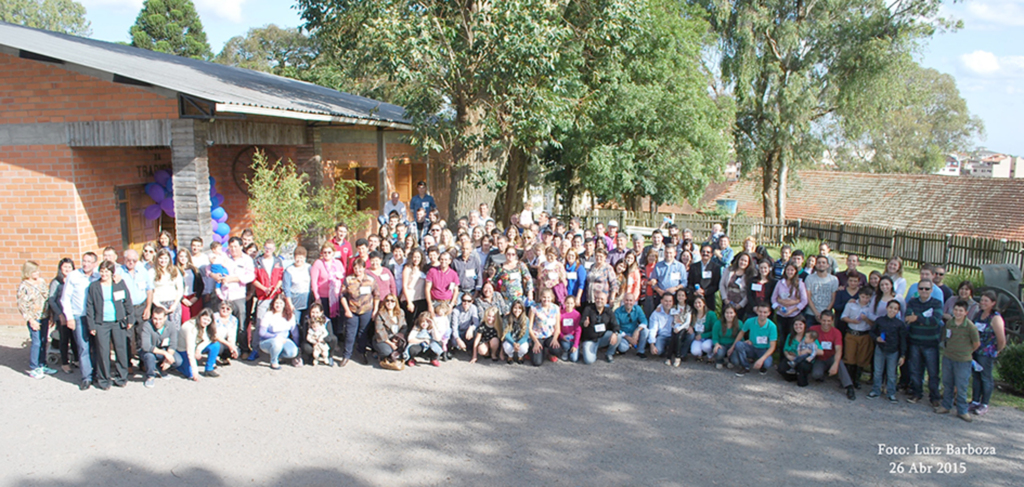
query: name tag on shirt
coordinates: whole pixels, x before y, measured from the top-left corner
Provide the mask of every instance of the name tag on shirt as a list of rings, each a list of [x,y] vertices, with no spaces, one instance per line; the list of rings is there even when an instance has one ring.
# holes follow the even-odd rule
[[[833,348],[833,343],[830,341],[822,341],[821,344],[823,350],[832,350]]]
[[[475,269],[467,269],[465,272],[466,277],[471,278],[476,278],[477,274]]]
[[[671,309],[669,313],[670,315],[674,316],[679,314],[679,310],[677,309]]]
[[[338,280],[342,280],[344,277],[344,272],[339,271],[334,273],[334,278]]]
[[[706,270],[702,272],[702,279],[711,279],[712,277],[712,272],[710,271]]]
[[[634,282],[634,278],[632,277],[628,277],[627,280],[627,286],[633,286]]]
[[[509,274],[509,276],[510,280],[517,281],[521,280],[522,276],[519,272],[514,272],[516,273]]]
[[[705,325],[702,323],[694,326],[694,329],[696,333],[703,333],[705,329]]]
[[[674,281],[677,281],[681,280],[681,274],[678,272],[674,272],[670,273],[670,279]]]
[[[426,274],[425,273],[421,271],[417,271],[417,275],[416,273],[417,279],[424,279],[426,278]]]
[[[922,316],[926,318],[929,318],[933,316],[933,309],[928,309],[922,313]]]
[[[568,280],[575,280],[579,277],[578,276],[577,272],[567,272],[566,275]]]
[[[170,339],[168,338],[163,338],[161,342],[161,348],[165,348],[169,346],[169,343]]]
[[[380,279],[385,282],[386,282],[390,280],[390,276],[386,273],[382,273],[380,276]]]
[[[606,325],[602,323],[600,323],[594,325],[594,331],[597,333],[604,333],[606,330]]]
[[[548,274],[548,279],[551,280],[557,280],[558,278],[559,277],[557,272],[555,271],[550,271]]]
[[[947,327],[946,333],[947,331],[946,336],[947,338],[951,338],[952,333],[952,329],[948,329]]]
[[[763,285],[758,283],[754,283],[752,284],[751,285],[751,290],[755,292],[757,292],[762,291],[763,287]]]
[[[112,299],[115,301],[123,301],[125,298],[125,292],[121,290],[118,290],[113,292]]]
[[[365,295],[370,294],[372,290],[372,286],[360,286],[359,289],[359,294],[361,295]]]
[[[427,209],[429,209],[429,202],[425,202],[427,201],[421,203],[422,208]]]
[[[584,265],[585,269],[589,271],[591,268],[593,264],[592,262],[585,262]]]
[[[573,325],[573,320],[571,319],[563,319],[562,322],[562,326],[565,327],[572,327]]]
[[[761,345],[768,345],[768,336],[760,336],[756,337],[756,344]]]

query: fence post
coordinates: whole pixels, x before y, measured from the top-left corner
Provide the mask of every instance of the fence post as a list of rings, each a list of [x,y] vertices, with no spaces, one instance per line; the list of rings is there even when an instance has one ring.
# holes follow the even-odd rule
[[[897,256],[896,247],[896,243],[899,232],[895,227],[892,230],[893,233],[891,238],[890,249],[890,256],[886,260],[890,259]]]
[[[797,218],[796,223],[796,229],[794,238],[794,242],[799,239],[801,238],[802,224],[802,219]]]
[[[624,229],[626,225],[627,211],[622,209],[621,213],[620,220],[618,223],[620,229]]]
[[[841,223],[840,226],[838,240],[836,243],[836,250],[842,253],[842,248],[843,240],[845,232],[845,223]]]
[[[925,239],[920,237],[918,247],[918,252],[917,256],[918,266],[919,270],[924,264],[924,255]]]
[[[732,238],[731,233],[731,226],[732,218],[727,216],[726,218],[725,216],[725,227],[724,231],[726,236],[730,236],[730,238]]]
[[[945,239],[945,249],[944,253],[943,264],[948,267],[952,270],[950,263],[952,248],[952,234],[946,234]]]
[[[999,263],[1006,263],[1006,250],[1008,239],[1000,239],[1000,252]]]

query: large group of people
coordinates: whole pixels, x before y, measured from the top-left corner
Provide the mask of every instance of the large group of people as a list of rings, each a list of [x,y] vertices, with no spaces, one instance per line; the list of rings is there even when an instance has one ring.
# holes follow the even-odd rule
[[[376,232],[353,241],[342,222],[309,263],[309,250],[299,245],[287,256],[279,255],[274,241],[257,242],[249,229],[223,245],[195,239],[179,249],[167,231],[141,249],[83,254],[78,269],[71,258],[62,259],[49,283],[36,262],[25,262],[17,300],[31,335],[30,377],[39,378],[59,372],[46,364],[51,342],[65,374],[79,367],[81,389],[123,387],[136,370],[149,388],[173,370],[190,380],[219,377],[218,367],[237,359],[264,360],[275,370],[283,362],[344,367],[353,359],[395,371],[425,363],[437,366],[462,354],[471,364],[483,359],[541,366],[547,362],[609,362],[632,350],[638,358],[657,358],[673,368],[690,359],[742,375],[776,369],[782,377],[801,386],[835,377],[852,401],[863,380],[871,387],[867,397],[896,401],[900,390],[911,404],[923,400],[923,380],[927,372],[929,400],[937,413],[953,410],[964,420],[986,413],[993,389],[992,368],[1007,339],[994,295],[986,292],[977,299],[970,281],[961,282],[955,291],[944,284],[945,268],[924,265],[919,282],[908,285],[899,257],[888,261],[884,272],[858,272],[859,257],[848,254],[843,271],[825,242],[814,256],[783,246],[777,260],[751,236],[735,251],[719,225],[704,240],[668,222],[648,235],[629,235],[613,220],[584,229],[578,219],[563,221],[529,207],[502,226],[490,217],[487,204],[451,222],[444,220],[423,182],[407,206],[395,192],[385,206]],[[966,399],[973,378],[973,398]]]

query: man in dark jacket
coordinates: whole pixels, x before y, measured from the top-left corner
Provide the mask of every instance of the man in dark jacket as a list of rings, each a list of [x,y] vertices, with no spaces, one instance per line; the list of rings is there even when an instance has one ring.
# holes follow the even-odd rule
[[[105,260],[99,266],[100,280],[90,284],[87,291],[86,310],[90,325],[90,332],[96,352],[94,359],[95,364],[94,379],[95,385],[102,390],[109,390],[111,381],[119,387],[125,387],[128,377],[127,329],[135,321],[134,310],[128,288],[122,279],[114,283],[115,263]],[[111,363],[110,359],[111,343],[113,343],[116,358],[114,374],[111,376]]]
[[[145,387],[150,388],[155,387],[155,379],[158,375],[158,361],[159,368],[165,375],[170,368],[180,366],[183,362],[183,358],[176,349],[178,341],[178,330],[166,325],[166,315],[160,307],[154,307],[150,321],[143,324],[140,349],[141,359],[145,367],[146,375]]]
[[[687,281],[688,285],[687,296],[702,296],[707,304],[709,310],[715,310],[716,305],[715,295],[718,291],[721,277],[721,267],[712,261],[713,251],[709,244],[703,244],[700,250],[700,261],[692,263],[689,268]]]

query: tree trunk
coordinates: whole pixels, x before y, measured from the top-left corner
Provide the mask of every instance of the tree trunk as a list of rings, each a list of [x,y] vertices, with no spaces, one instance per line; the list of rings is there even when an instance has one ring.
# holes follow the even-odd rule
[[[453,144],[450,178],[448,214],[444,216],[450,221],[468,215],[470,211],[476,209],[479,204],[484,202],[491,203],[494,196],[476,175],[496,170],[496,165],[480,147],[467,141],[478,139],[483,133],[482,121],[484,114],[483,108],[460,105],[457,111],[460,129],[460,136]]]
[[[498,193],[495,198],[493,215],[497,222],[504,224],[509,222],[511,215],[521,212],[524,207],[524,198],[528,185],[528,174],[529,154],[518,147],[511,147],[506,154],[506,162],[500,177],[506,184]]]
[[[784,157],[778,160],[778,179],[776,185],[777,190],[776,205],[776,211],[775,218],[777,218],[780,223],[785,220],[786,204],[787,191],[788,165]]]
[[[765,155],[765,159],[762,165],[762,192],[761,192],[763,208],[763,217],[770,218],[776,214],[775,201],[776,194],[775,190],[776,172],[776,165],[778,161],[778,151],[775,150]]]

